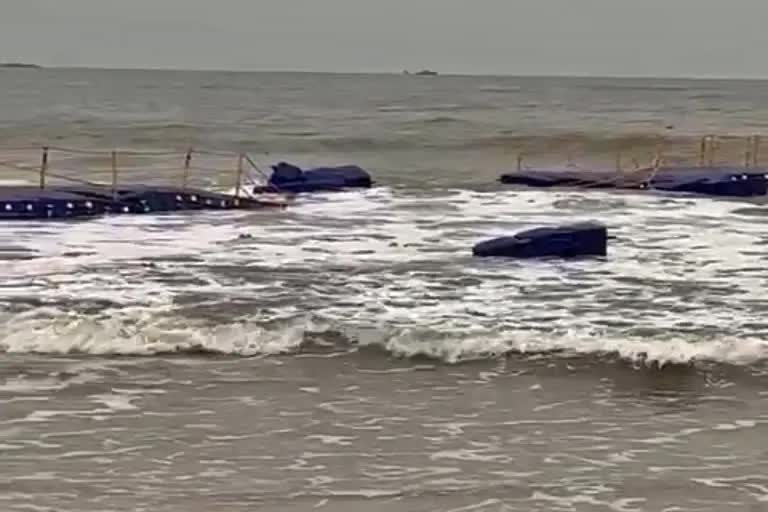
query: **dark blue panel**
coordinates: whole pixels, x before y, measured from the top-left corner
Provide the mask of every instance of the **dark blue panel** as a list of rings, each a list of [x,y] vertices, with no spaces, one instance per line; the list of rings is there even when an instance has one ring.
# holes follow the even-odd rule
[[[113,197],[110,187],[86,186],[66,186],[41,189],[34,187],[0,187],[0,218],[5,220],[22,219],[76,218],[107,214],[138,214],[181,210],[246,209],[263,207],[269,205],[256,199],[239,198],[202,190],[169,187],[135,186],[121,186]]]
[[[768,181],[765,176],[768,170],[736,167],[663,167],[654,172],[650,169],[644,169],[622,173],[581,169],[533,169],[504,174],[500,178],[501,183],[521,185],[538,188],[559,187],[584,188],[608,188],[638,190],[654,190],[692,193],[713,196],[725,196],[746,197],[767,195],[768,191]]]
[[[733,167],[692,167],[688,168],[660,168],[650,181],[649,188],[666,191],[685,192],[717,196],[730,196],[745,197],[766,195],[768,191],[768,183],[764,171]]]
[[[556,227],[545,227],[524,231],[512,236],[497,238],[478,243],[473,248],[473,255],[481,257],[508,257],[521,258],[562,257],[567,258],[592,255],[603,256],[607,255],[607,229],[604,225],[594,222],[584,222]]]
[[[367,188],[372,186],[373,182],[369,173],[358,166],[352,165],[329,167],[320,167],[303,170],[289,163],[281,162],[272,167],[273,172],[268,181],[267,185],[254,187],[254,193],[269,192],[286,192],[299,193],[342,190],[348,188]]]

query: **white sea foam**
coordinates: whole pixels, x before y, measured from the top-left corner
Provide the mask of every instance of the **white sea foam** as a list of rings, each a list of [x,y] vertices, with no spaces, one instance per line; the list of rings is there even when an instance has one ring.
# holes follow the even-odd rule
[[[366,191],[316,195],[284,210],[109,217],[87,222],[46,224],[30,222],[0,225],[0,243],[26,253],[29,258],[5,260],[0,298],[0,346],[10,352],[134,354],[200,350],[239,355],[293,353],[309,339],[337,334],[360,346],[380,346],[399,356],[426,356],[451,361],[515,352],[614,353],[633,360],[680,363],[700,359],[745,364],[768,358],[764,312],[768,307],[761,285],[765,278],[762,225],[738,210],[740,203],[689,198],[578,192],[482,192],[447,190],[429,195],[381,188]],[[571,261],[508,261],[471,259],[470,246],[480,240],[539,225],[586,219],[603,220],[613,236],[606,259]],[[97,304],[84,311],[83,303]]]
[[[290,354],[300,349],[308,334],[320,335],[331,330],[332,326],[322,326],[310,320],[272,330],[264,328],[258,320],[211,326],[190,325],[173,327],[166,321],[154,322],[149,316],[141,321],[136,318],[120,319],[67,318],[63,316],[45,321],[5,319],[0,334],[3,349],[12,353],[69,353],[145,355],[173,352],[193,352],[202,351],[241,356]],[[557,352],[565,356],[596,354],[616,355],[624,359],[642,363],[663,365],[707,361],[735,364],[747,364],[768,359],[768,342],[762,339],[743,337],[701,341],[693,337],[672,336],[653,339],[602,334],[577,330],[560,333],[546,333],[531,331],[496,333],[421,331],[406,328],[389,331],[368,331],[355,338],[353,328],[347,331],[353,341],[364,347],[380,347],[399,357],[425,356],[451,363],[512,353],[531,354]]]

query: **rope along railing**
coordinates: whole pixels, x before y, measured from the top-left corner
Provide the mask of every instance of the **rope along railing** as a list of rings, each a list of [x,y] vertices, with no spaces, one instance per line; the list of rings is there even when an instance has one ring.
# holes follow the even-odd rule
[[[89,181],[71,177],[66,175],[48,172],[42,174],[39,169],[25,166],[11,162],[4,161],[0,161],[0,167],[12,169],[19,171],[38,174],[41,178],[41,183],[40,188],[45,188],[45,183],[43,180],[45,176],[50,177],[54,177],[61,180],[88,186],[100,186],[100,184]]]
[[[39,189],[47,188],[51,179],[109,190],[115,196],[121,184],[133,178],[147,179],[147,172],[154,173],[152,177],[160,177],[158,173],[180,172],[182,176],[173,178],[173,182],[185,189],[191,188],[194,175],[221,177],[231,173],[234,186],[230,187],[233,197],[240,197],[243,193],[243,185],[257,185],[253,170],[265,182],[269,181],[268,176],[249,153],[190,147],[186,151],[176,150],[95,149],[48,145],[42,147],[30,146],[0,147],[0,152],[21,153],[27,158],[31,152],[41,151],[39,165],[35,166],[8,159],[0,160],[0,167],[26,173],[36,173]],[[760,166],[761,135],[742,137],[706,135],[700,138],[698,149],[695,153],[698,165],[703,167],[719,165],[718,154],[729,153],[731,157],[738,157],[746,168],[756,168]],[[625,168],[626,151],[616,151],[615,156],[616,177],[608,177],[607,181],[619,179],[645,181],[675,156],[666,152],[669,146],[663,137],[659,137],[653,149],[653,156],[650,165],[641,166],[636,158],[631,158],[635,168]],[[517,169],[523,170],[527,151],[520,151],[517,156]],[[103,173],[107,176],[104,180],[90,179],[88,174]],[[574,164],[569,156],[568,165],[575,168],[589,168]],[[102,168],[95,170],[91,167],[95,161]],[[73,169],[72,163],[84,166],[79,169]],[[216,159],[226,159],[226,163],[220,165]],[[141,159],[151,159],[147,166]],[[137,160],[132,167],[128,163],[132,160]],[[281,191],[273,185],[274,191]],[[692,150],[689,157],[695,156]],[[735,141],[739,146],[731,145]]]
[[[255,185],[259,183],[251,171],[255,171],[264,181],[268,181],[268,177],[250,154],[204,149],[190,148],[184,152],[178,151],[129,150],[125,149],[98,150],[57,146],[17,146],[15,147],[0,147],[0,153],[20,152],[26,155],[34,151],[41,151],[39,166],[35,166],[12,160],[0,160],[0,167],[26,173],[37,173],[38,188],[44,189],[50,185],[49,180],[54,179],[86,186],[110,190],[113,196],[117,195],[120,185],[129,173],[123,164],[124,159],[137,158],[145,158],[178,157],[178,165],[168,160],[158,167],[156,160],[146,167],[146,171],[154,173],[181,171],[180,184],[183,189],[190,188],[193,175],[198,172],[208,176],[221,176],[231,172],[233,176],[233,196],[238,199],[243,193],[243,185]],[[60,167],[60,162],[71,163],[74,157],[92,157],[105,160],[106,168],[99,169],[109,175],[107,182],[84,178],[84,174],[99,172],[85,166],[78,170],[66,167]],[[234,159],[234,165],[230,164],[219,166],[208,161],[198,164],[195,160],[196,155],[208,158],[219,158]],[[162,186],[169,183],[157,183]],[[58,154],[56,159],[54,153]]]
[[[760,151],[762,139],[760,135],[752,135],[744,137],[710,135],[703,136],[699,139],[698,150],[695,154],[696,164],[701,167],[713,167],[719,165],[734,165],[733,161],[739,161],[738,165],[748,168],[760,168]],[[614,160],[617,173],[633,173],[652,172],[666,165],[669,161],[686,162],[692,162],[688,155],[671,155],[669,149],[684,150],[685,154],[689,148],[684,148],[679,144],[672,144],[660,137],[654,148],[651,163],[642,167],[636,158],[631,159],[635,169],[626,169],[625,164],[626,151],[616,151]],[[526,163],[535,157],[535,152],[523,150],[517,153],[516,167],[518,171],[527,170]],[[579,168],[570,154],[567,159],[567,166],[575,168]],[[718,160],[725,153],[727,158]]]

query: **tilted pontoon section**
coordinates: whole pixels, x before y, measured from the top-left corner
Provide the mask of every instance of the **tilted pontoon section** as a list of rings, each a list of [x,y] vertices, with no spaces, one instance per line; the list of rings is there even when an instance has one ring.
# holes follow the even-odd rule
[[[370,173],[355,165],[349,165],[330,167],[319,167],[304,170],[292,164],[281,162],[271,167],[273,171],[266,185],[254,187],[254,193],[277,192],[305,193],[310,192],[336,191],[351,188],[370,188],[373,183]]]

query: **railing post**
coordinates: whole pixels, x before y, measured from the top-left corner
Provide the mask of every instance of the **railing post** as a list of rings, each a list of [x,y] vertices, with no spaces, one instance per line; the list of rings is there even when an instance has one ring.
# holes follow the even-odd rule
[[[710,140],[709,146],[708,157],[708,166],[711,167],[714,165],[714,153],[717,141],[715,135],[711,135],[709,140]]]
[[[753,167],[759,167],[759,151],[760,139],[760,135],[753,135],[753,148],[752,155]]]
[[[752,150],[751,152],[753,142],[753,138],[754,137],[750,136],[746,139],[747,145],[746,143],[745,160],[745,167],[748,168],[751,166],[752,160]]]
[[[622,155],[620,151],[619,150],[616,154],[616,171],[619,173],[623,172],[622,171]]]
[[[184,170],[182,187],[185,191],[188,186],[189,174],[190,170],[192,153],[191,147],[187,152],[185,158]]]
[[[699,166],[704,168],[707,149],[707,144],[708,136],[705,135],[701,138],[699,156]]]
[[[48,166],[48,161],[49,149],[46,145],[43,148],[39,180],[39,185],[40,189],[44,189],[46,182],[46,174]]]
[[[112,191],[113,199],[116,200],[117,198],[117,185],[118,181],[117,160],[117,151],[113,150],[111,153],[111,158],[112,180]]]
[[[522,170],[523,157],[522,153],[518,153],[517,158],[517,170],[520,171]]]
[[[243,169],[243,162],[244,158],[243,153],[239,153],[238,155],[237,172],[235,190],[235,197],[239,199],[240,195],[241,184]]]
[[[653,168],[656,169],[661,168],[663,159],[664,140],[662,137],[657,143],[655,148],[653,164]]]

